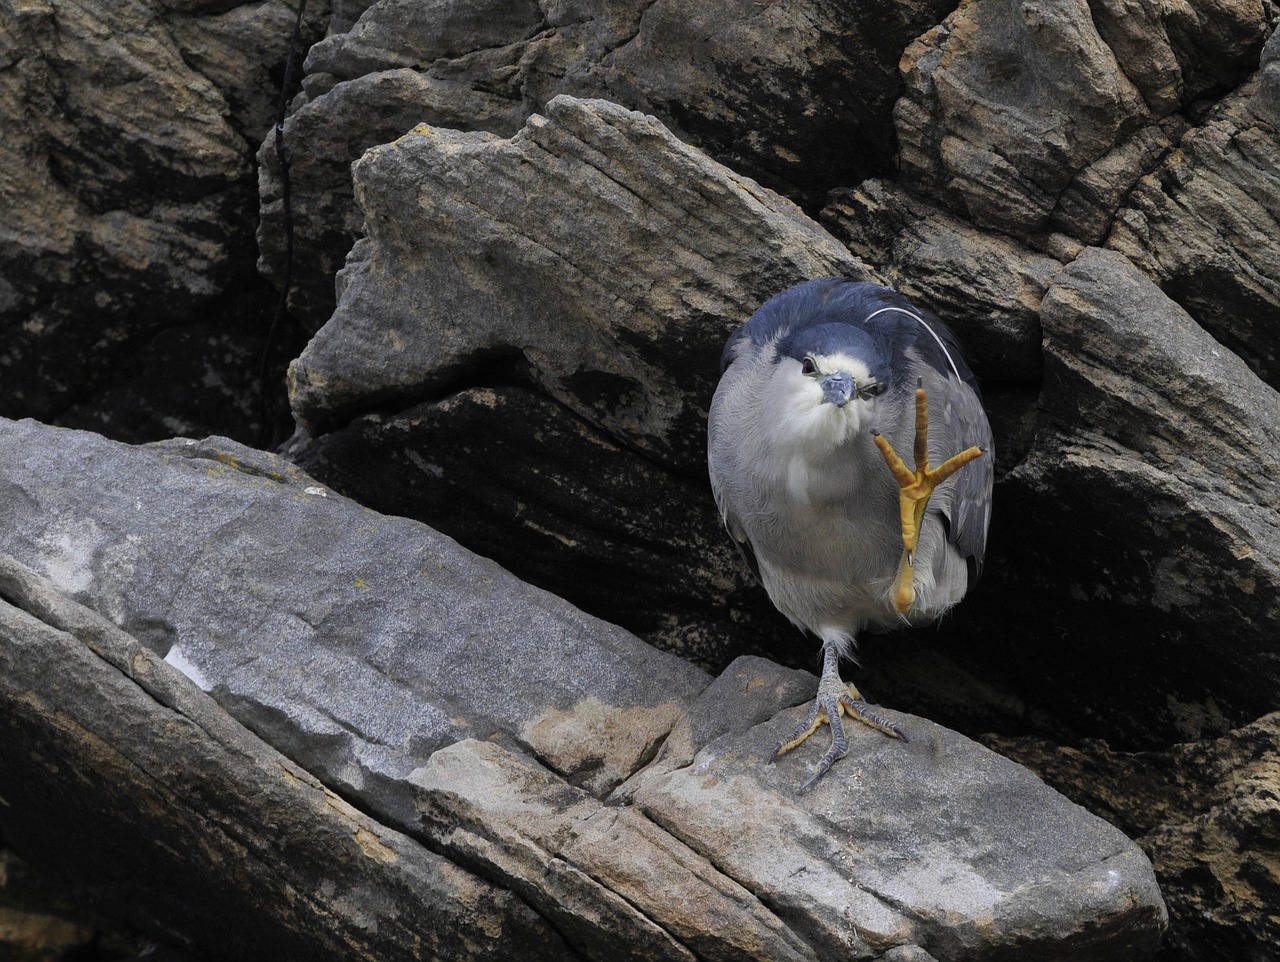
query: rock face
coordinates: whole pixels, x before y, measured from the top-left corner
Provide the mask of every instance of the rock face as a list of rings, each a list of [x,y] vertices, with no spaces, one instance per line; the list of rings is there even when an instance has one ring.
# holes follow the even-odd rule
[[[511,894],[468,873],[352,807],[301,768],[246,731],[155,652],[7,557],[0,561],[0,699],[4,741],[0,756],[6,802],[0,824],[7,839],[74,878],[89,878],[101,906],[145,925],[182,947],[227,958],[254,958],[264,951],[286,957],[328,959],[509,958],[512,944],[521,944],[525,958],[559,959],[567,950],[547,925]],[[92,785],[92,819],[86,819],[86,784]]]
[[[423,4],[386,0],[372,5],[349,31],[335,30],[308,55],[304,100],[286,125],[291,141],[308,145],[295,177],[298,258],[293,307],[318,328],[334,309],[332,278],[360,228],[360,214],[352,202],[348,167],[365,149],[392,140],[420,121],[436,127],[486,131],[508,137],[558,94],[607,99],[655,115],[684,139],[739,171],[819,203],[826,189],[892,169],[892,107],[898,92],[897,63],[902,48],[950,7],[934,0],[848,6],[814,0],[764,7],[741,0],[712,0],[693,9],[677,0],[569,3],[493,0],[479,4],[445,0]],[[271,150],[259,154],[265,175],[260,239],[265,273],[278,277],[283,261],[282,207]]]
[[[294,18],[290,2],[203,5],[153,0],[131,0],[109,4],[0,2],[0,114],[6,134],[0,141],[0,194],[5,198],[0,241],[0,415],[54,419],[140,440],[213,430],[254,437],[258,415],[254,385],[276,297],[255,275],[251,236],[257,197],[252,151],[273,121],[278,95],[269,73],[284,59]],[[312,30],[327,16],[323,4],[312,4]]]
[[[417,522],[382,516],[329,492],[281,460],[217,440],[132,447],[28,422],[2,422],[0,448],[5,470],[0,569],[3,745],[0,760],[8,803],[0,814],[4,835],[34,852],[64,851],[33,829],[50,812],[40,800],[72,774],[40,759],[57,756],[113,785],[114,815],[126,850],[138,831],[152,841],[124,864],[158,863],[159,908],[188,897],[209,908],[178,936],[205,937],[224,911],[247,911],[254,927],[273,917],[286,886],[308,893],[294,928],[273,934],[284,956],[305,945],[331,956],[339,936],[373,958],[387,942],[403,955],[428,915],[437,939],[421,946],[431,957],[555,957],[569,948],[590,959],[885,959],[913,950],[943,961],[1015,950],[1050,959],[1135,959],[1155,951],[1166,919],[1147,857],[1117,831],[1004,758],[923,719],[890,714],[914,735],[910,744],[854,732],[855,758],[802,796],[803,756],[765,764],[778,735],[793,724],[814,679],[757,659],[741,659],[713,683],[698,669],[521,582]],[[272,826],[234,841],[256,866],[244,892],[183,863],[193,825]],[[304,871],[313,856],[292,846],[345,846],[366,877],[335,882]],[[220,712],[196,685],[290,759],[285,761]],[[421,889],[422,903],[411,910],[377,896]],[[89,862],[119,854],[83,838]],[[312,772],[364,811],[352,810],[309,777]],[[218,833],[195,852],[232,846]]]
[[[182,508],[168,519],[173,572],[136,549],[135,497],[122,450],[84,446],[87,461],[47,462],[48,476],[112,492],[95,509],[65,517],[0,467],[0,518],[26,516],[31,564],[151,651],[170,653],[258,732],[424,850],[505,896],[512,913],[588,955],[612,941],[675,956],[834,955],[839,923],[787,858],[843,866],[827,845],[855,853],[848,877],[827,879],[863,911],[847,942],[865,957],[913,958],[1144,950],[1160,914],[1127,865],[1128,915],[1093,880],[1109,835],[1042,796],[1090,858],[1073,865],[1041,846],[1025,904],[1009,888],[1030,863],[902,845],[900,866],[865,859],[863,812],[898,791],[873,738],[841,809],[786,795],[788,767],[751,767],[779,712],[809,696],[809,677],[737,656],[766,654],[809,669],[815,656],[741,569],[714,514],[702,464],[702,426],[724,335],[786,284],[832,271],[889,282],[946,316],[965,342],[996,428],[997,501],[985,578],[938,630],[862,639],[859,684],[877,700],[994,744],[1142,841],[1173,910],[1165,960],[1266,956],[1273,941],[1275,771],[1270,762],[1280,558],[1275,482],[1280,290],[1280,51],[1273,5],[1256,0],[786,4],[489,0],[345,0],[308,6],[312,48],[285,126],[294,184],[294,315],[316,335],[291,369],[299,432],[285,453],[305,470],[219,442],[132,451]],[[138,441],[180,433],[252,436],[270,286],[284,276],[284,209],[271,126],[294,12],[290,5],[137,0],[104,8],[0,1],[0,238],[0,415],[34,416]],[[802,838],[775,858],[741,857],[700,805],[756,800]],[[950,755],[1023,798],[1030,783],[950,733],[911,720],[938,756],[948,800],[976,791],[948,768]],[[613,664],[589,684],[523,689],[494,662],[493,645],[513,644],[540,665]],[[636,641],[383,514],[424,520],[523,578],[700,666],[633,650]],[[456,563],[448,599],[422,588],[414,560],[381,540],[410,529]],[[929,844],[987,840],[991,814],[932,805],[942,823],[911,824]],[[263,557],[296,569],[299,545],[330,578],[318,603],[302,575],[249,576]],[[428,654],[392,659],[424,611],[441,625]],[[273,514],[252,506],[247,480],[274,494],[286,534],[264,546]],[[507,704],[473,702],[467,664],[484,665]],[[596,843],[616,836],[651,860],[624,869]],[[227,637],[245,638],[249,611],[276,648],[222,648]],[[211,502],[234,488],[245,516],[216,526]],[[202,618],[137,601],[135,573],[156,599],[179,597]],[[496,787],[518,785],[539,801],[520,820]],[[33,731],[52,723],[16,694],[9,714]],[[489,577],[542,615],[506,613]],[[654,880],[679,878],[680,905],[654,898]],[[382,552],[406,595],[370,578]],[[1073,919],[1035,928],[1041,897]],[[47,744],[96,765],[64,732]],[[22,428],[20,447],[60,445],[37,431]],[[14,753],[23,778],[55,774]],[[336,504],[349,531],[320,524]],[[339,684],[359,696],[329,705]]]
[[[306,428],[290,454],[321,479],[377,508],[425,519],[528,578],[717,672],[737,652],[766,653],[808,666],[810,651],[772,611],[726,550],[702,485],[699,423],[721,338],[802,263],[777,231],[800,215],[732,170],[793,196],[849,249],[836,270],[891,283],[939,310],[961,331],[996,425],[999,482],[987,577],[939,632],[863,640],[863,689],[965,731],[1108,740],[1115,751],[1140,752],[1224,736],[1269,710],[1280,545],[1265,463],[1274,461],[1276,266],[1277,49],[1263,7],[1253,2],[1129,7],[1103,3],[1042,6],[974,0],[947,11],[911,9],[912,35],[900,42],[900,97],[880,98],[866,68],[868,128],[895,131],[899,172],[861,154],[846,172],[789,132],[783,152],[720,86],[706,100],[742,133],[732,149],[705,120],[697,57],[664,88],[639,69],[628,86],[609,67],[650,43],[665,12],[586,14],[547,33],[535,10],[504,3],[488,34],[468,26],[463,8],[441,3],[430,26],[396,3],[372,6],[349,33],[335,32],[311,54],[306,96],[295,114],[333,160],[314,202],[334,204],[341,216],[303,218],[302,235],[336,265],[342,232],[359,239],[340,278],[333,318],[293,369],[294,404]],[[849,88],[796,85],[780,94],[794,116],[835,116]],[[418,117],[391,138],[353,115],[376,88]],[[1184,955],[1231,915],[1223,908],[1173,940]],[[328,294],[323,278],[303,283],[294,297],[324,321]],[[265,183],[264,260],[277,258],[270,173]],[[774,30],[778,48],[831,33],[818,15],[811,33]],[[359,207],[345,206],[343,166],[369,147],[351,180]],[[662,125],[596,102],[551,97],[604,97],[657,116]],[[808,251],[829,251],[829,238],[800,229]],[[658,94],[684,83],[686,113]],[[761,81],[784,59],[767,54],[753,73]],[[730,169],[672,143],[664,127]],[[1170,884],[1185,885],[1193,872],[1170,868]],[[577,375],[588,366],[609,374],[589,382]],[[757,89],[751,109],[774,109]],[[721,66],[741,48],[722,43]]]
[[[735,556],[704,487],[705,417],[725,336],[772,291],[811,276],[839,273],[870,277],[860,263],[788,202],[682,144],[651,118],[602,102],[559,98],[510,140],[422,127],[366,155],[355,167],[356,191],[365,203],[367,232],[341,275],[342,307],[290,370],[299,421],[324,437],[293,454],[300,464],[369,504],[415,515],[502,558],[513,570],[577,601],[593,585],[598,613],[651,633],[667,633],[682,652],[722,665],[732,649],[723,609],[728,594],[742,589]],[[512,517],[528,516],[517,551],[483,543],[484,531],[508,540],[514,533],[492,523],[498,503]]]

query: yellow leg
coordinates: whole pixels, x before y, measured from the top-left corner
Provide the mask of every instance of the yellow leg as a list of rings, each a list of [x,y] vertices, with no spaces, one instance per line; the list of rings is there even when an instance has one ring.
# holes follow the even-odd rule
[[[928,501],[936,487],[960,469],[985,453],[980,447],[973,446],[952,457],[936,468],[930,468],[928,449],[928,403],[925,388],[918,386],[915,394],[916,412],[914,451],[915,470],[908,469],[887,439],[877,433],[873,438],[893,476],[899,482],[900,512],[904,551],[891,593],[896,611],[905,614],[914,602],[913,574],[914,556],[919,537],[921,524]]]

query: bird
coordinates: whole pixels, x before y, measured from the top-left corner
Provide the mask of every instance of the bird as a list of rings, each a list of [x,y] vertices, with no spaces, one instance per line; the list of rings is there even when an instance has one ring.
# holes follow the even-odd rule
[[[806,718],[773,752],[770,763],[801,744],[825,723],[831,728],[832,743],[800,790],[808,790],[849,750],[841,719],[844,714],[895,738],[909,740],[904,730],[880,716],[840,674],[840,659],[852,657],[859,633],[934,622],[962,599],[981,573],[992,511],[993,437],[975,377],[963,358],[957,338],[940,318],[891,288],[846,277],[824,277],[797,284],[770,298],[726,340],[708,419],[708,466],[713,494],[727,530],[777,610],[821,643],[822,669],[815,699]],[[897,450],[909,450],[915,465],[909,468]]]

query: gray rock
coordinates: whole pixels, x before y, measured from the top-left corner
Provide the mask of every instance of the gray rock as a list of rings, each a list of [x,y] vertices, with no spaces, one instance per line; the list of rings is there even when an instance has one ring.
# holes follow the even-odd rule
[[[681,143],[655,119],[603,102],[560,97],[510,140],[422,127],[365,154],[353,169],[367,233],[342,274],[339,309],[291,368],[291,395],[298,420],[315,432],[372,406],[441,396],[500,359],[578,415],[668,466],[697,471],[706,457],[700,437],[724,339],[767,295],[806,277],[837,273],[868,277],[864,267],[790,203]]]
[[[605,103],[559,98],[510,140],[425,128],[368,153],[354,168],[368,232],[340,277],[341,305],[291,369],[295,411],[317,434],[289,454],[308,471],[356,499],[437,525],[540,585],[712,667],[796,636],[755,590],[728,542],[705,485],[705,418],[725,337],[765,298],[807,277],[838,272],[868,277],[865,267],[788,202],[684,145],[654,119]]]
[[[636,806],[754,894],[814,947],[818,957],[872,958],[913,945],[940,959],[972,958],[1011,950],[1034,958],[1131,959],[1155,952],[1165,914],[1144,854],[1124,843],[1113,827],[1060,798],[1034,777],[964,738],[921,719],[889,712],[885,716],[912,734],[905,744],[863,727],[848,732],[852,747],[839,780],[821,780],[809,795],[797,797],[794,787],[817,757],[816,746],[802,747],[769,766],[763,760],[800,719],[803,709],[797,707],[743,733],[725,736],[704,747],[691,765],[631,783]],[[738,823],[723,818],[725,809],[752,811],[749,845]]]
[[[114,914],[203,957],[398,960],[564,959],[567,949],[551,927],[508,891],[478,878],[358,810],[246,730],[160,657],[96,613],[68,599],[53,584],[7,558],[0,558],[0,779],[4,787],[0,826],[7,841],[48,869],[91,886],[97,912]]]
[[[328,775],[345,792],[389,793],[377,805],[395,810],[397,782],[437,748],[464,737],[501,736],[529,749],[569,779],[606,792],[651,756],[689,697],[708,682],[700,671],[531,587],[416,522],[378,515],[328,491],[279,458],[224,442],[173,441],[139,450],[105,442],[94,435],[59,432],[29,422],[7,423],[0,445],[14,461],[4,478],[3,550],[44,572],[76,599],[100,611],[183,670],[299,763]],[[101,497],[75,505],[75,493],[106,485]]]
[[[1210,113],[1206,123],[1187,132],[1174,152],[1136,185],[1116,219],[1105,245],[1126,255],[1186,309],[1214,337],[1243,358],[1257,374],[1274,387],[1280,387],[1280,257],[1275,238],[1280,235],[1280,71],[1280,44],[1273,35],[1262,56],[1262,69]]]
[[[1138,747],[1216,735],[1265,713],[1277,683],[1274,614],[1280,607],[1280,483],[1265,466],[1280,463],[1280,396],[1197,325],[1126,259],[1115,253],[1090,248],[1056,277],[1040,311],[1046,335],[1046,373],[1036,445],[1003,484],[1003,514],[1017,527],[1034,511],[1034,527],[1021,529],[1018,566],[1006,572],[1007,614],[1013,618],[1019,596],[1037,598],[1024,620],[1030,632],[1048,607],[1071,643],[1051,655],[1055,677],[1076,679],[1067,685],[1082,731]],[[1124,694],[1109,690],[1117,677],[1129,680]],[[1145,671],[1154,671],[1145,687],[1131,683]],[[1086,667],[1084,675],[1066,665],[1068,660]]]
[[[1085,0],[1049,5],[966,0],[939,25],[916,40],[903,55],[906,92],[896,109],[902,173],[906,184],[941,197],[976,224],[1026,237],[1047,231],[1055,203],[1075,172],[1107,154],[1151,120],[1136,89],[1117,68],[1113,54],[1098,35]]]
[[[813,793],[798,795],[807,746],[770,767],[764,759],[798,710],[775,711],[805,696],[801,676],[758,659],[741,661],[713,684],[699,671],[526,585],[419,524],[377,514],[324,490],[284,461],[223,442],[172,442],[138,449],[29,422],[0,422],[0,551],[44,574],[38,582],[10,564],[1,594],[54,625],[66,640],[37,657],[8,647],[2,715],[50,738],[60,709],[94,721],[91,731],[131,730],[180,777],[191,757],[129,714],[137,698],[208,713],[213,706],[168,669],[176,666],[250,728],[389,826],[378,838],[410,835],[489,883],[513,894],[490,900],[505,919],[492,950],[520,937],[549,952],[530,906],[587,958],[877,958],[888,952],[957,960],[1012,947],[1059,959],[1138,958],[1156,949],[1165,914],[1146,857],[1117,831],[1068,802],[1021,768],[925,720],[895,716],[914,736],[910,744],[853,731],[853,751]],[[41,816],[36,799],[7,790],[2,824]],[[485,920],[441,921],[442,947]],[[22,692],[38,681],[50,708],[35,718]],[[119,667],[88,672],[85,643]],[[441,884],[457,884],[455,868],[422,868]],[[0,750],[0,757],[33,772],[31,754]],[[211,758],[200,770],[222,790],[221,761]],[[189,728],[234,732],[240,729],[216,718]],[[140,640],[124,639],[88,606]]]
[[[539,4],[526,0],[437,0],[429,4],[384,1],[370,6],[348,32],[335,30],[308,55],[306,96],[286,128],[301,162],[294,186],[298,245],[293,306],[316,329],[333,310],[332,276],[360,226],[349,182],[349,165],[365,149],[399,136],[415,123],[509,135],[557,95],[607,99],[656,116],[685,140],[735,169],[818,206],[827,189],[891,170],[893,104],[901,89],[896,66],[903,47],[949,8],[938,0],[839,7],[813,0],[766,8],[736,0],[713,0],[693,8],[673,0]],[[264,147],[261,240],[264,270],[275,279],[281,275],[284,247],[275,162]],[[407,116],[413,119],[389,135],[387,129]]]

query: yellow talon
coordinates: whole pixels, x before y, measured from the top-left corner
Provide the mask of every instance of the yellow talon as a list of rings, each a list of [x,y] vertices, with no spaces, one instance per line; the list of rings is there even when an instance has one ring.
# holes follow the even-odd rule
[[[876,433],[873,439],[900,488],[900,512],[904,551],[891,593],[895,609],[904,615],[914,602],[913,572],[914,558],[925,508],[930,497],[939,484],[985,452],[979,447],[973,446],[952,457],[936,468],[930,469],[927,438],[928,432],[928,405],[926,390],[920,385],[916,391],[916,417],[914,447],[915,471],[909,470],[887,439]]]

